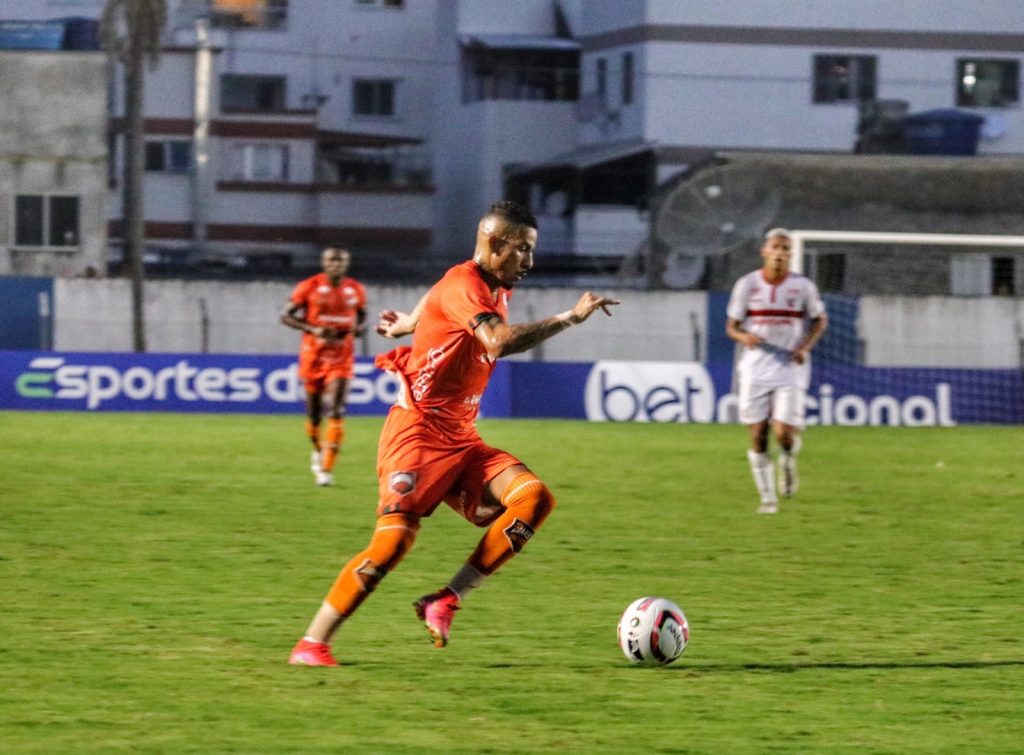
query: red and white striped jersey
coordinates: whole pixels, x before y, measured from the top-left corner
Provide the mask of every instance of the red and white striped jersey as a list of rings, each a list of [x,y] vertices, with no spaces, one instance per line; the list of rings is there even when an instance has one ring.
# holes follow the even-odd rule
[[[806,333],[807,321],[821,316],[826,312],[819,291],[813,282],[800,274],[790,273],[780,282],[773,285],[765,280],[762,269],[758,269],[741,277],[734,285],[727,308],[727,316],[741,322],[746,331],[760,336],[765,342],[764,346],[753,348],[743,347],[737,366],[740,379],[762,385],[777,386],[796,385],[806,389],[809,383],[810,359],[801,366],[788,357],[788,353],[799,345]]]

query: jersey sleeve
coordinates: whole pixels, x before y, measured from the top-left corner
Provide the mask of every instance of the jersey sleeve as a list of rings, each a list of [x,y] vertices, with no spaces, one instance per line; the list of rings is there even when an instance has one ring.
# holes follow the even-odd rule
[[[478,316],[482,314],[492,314],[502,317],[501,312],[489,289],[483,281],[477,278],[468,276],[460,276],[449,280],[440,292],[443,311],[446,317],[454,324],[470,333],[474,331],[479,322]]]
[[[311,287],[311,278],[298,283],[293,290],[289,298],[291,303],[299,305],[305,305],[307,302]]]
[[[745,319],[747,312],[747,279],[745,275],[734,284],[729,300],[726,311],[727,317],[739,321]]]
[[[808,279],[806,310],[808,316],[812,319],[816,319],[825,314],[826,310],[822,297],[816,285]]]

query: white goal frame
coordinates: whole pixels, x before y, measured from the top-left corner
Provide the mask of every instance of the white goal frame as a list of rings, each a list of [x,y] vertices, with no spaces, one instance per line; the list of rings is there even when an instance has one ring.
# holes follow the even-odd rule
[[[901,245],[934,245],[968,247],[990,247],[1017,248],[1024,251],[1024,236],[894,232],[837,231],[800,229],[789,231],[792,243],[791,270],[798,273],[804,273],[805,242],[849,243]]]

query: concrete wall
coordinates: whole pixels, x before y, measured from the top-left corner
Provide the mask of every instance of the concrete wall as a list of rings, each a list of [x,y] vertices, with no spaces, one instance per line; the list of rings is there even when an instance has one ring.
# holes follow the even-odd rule
[[[1024,298],[868,297],[861,298],[858,337],[865,342],[867,365],[982,368],[1019,368],[1024,346]],[[153,281],[146,284],[147,341],[152,352],[285,353],[297,351],[300,335],[277,322],[292,285],[280,283],[250,283]],[[599,313],[585,323],[513,359],[557,361],[631,360],[702,361],[708,353],[707,297],[703,292],[610,291],[604,292],[623,300],[610,319]],[[131,350],[130,291],[127,279],[94,280],[62,279],[55,282],[54,349],[72,351],[127,351]],[[533,321],[571,308],[581,291],[573,289],[525,289],[517,291],[511,305],[512,322]],[[407,312],[416,304],[424,288],[369,286],[368,291],[371,320],[385,307]],[[389,349],[395,344],[370,333],[359,346],[360,353],[370,355]]]
[[[293,286],[282,283],[237,283],[181,281],[150,281],[145,286],[147,344],[152,352],[258,353],[289,353],[298,349],[300,335],[277,321]],[[512,358],[557,361],[591,361],[595,359],[655,359],[690,361],[706,351],[701,341],[695,345],[693,324],[702,322],[706,307],[704,294],[638,293],[623,291],[608,293],[625,301],[612,318],[597,314],[592,321],[542,345],[540,349]],[[123,279],[91,280],[61,279],[55,285],[54,349],[72,351],[131,351],[130,282]],[[582,291],[561,289],[524,289],[516,292],[511,308],[511,320],[518,322],[540,319],[571,308]],[[368,286],[369,313],[372,320],[384,308],[409,311],[426,290],[409,287]],[[360,353],[373,354],[390,349],[395,343],[369,333],[360,346]],[[653,323],[672,323],[671,330],[651,327]],[[205,310],[209,325],[203,324]]]
[[[930,367],[961,366],[967,367],[1024,368],[1024,299],[1004,297],[972,298],[933,297],[908,298],[886,297],[862,297],[859,327],[865,341],[865,360],[871,366],[893,366],[908,365]]]
[[[513,101],[487,100],[460,106],[462,115],[450,123],[450,134],[444,138],[461,143],[460,158],[436,163],[435,169],[439,184],[436,207],[442,208],[447,219],[442,236],[438,238],[438,248],[469,250],[474,241],[477,224],[481,216],[491,204],[504,198],[502,165],[532,162],[572,149],[575,143],[575,123],[573,103],[553,103],[542,101]]]
[[[106,258],[106,99],[105,59],[100,53],[84,52],[0,52],[0,81],[3,85],[0,112],[0,274],[31,276],[75,275],[90,266],[103,271]],[[77,196],[79,201],[79,221],[76,247],[18,247],[15,242],[15,196]]]

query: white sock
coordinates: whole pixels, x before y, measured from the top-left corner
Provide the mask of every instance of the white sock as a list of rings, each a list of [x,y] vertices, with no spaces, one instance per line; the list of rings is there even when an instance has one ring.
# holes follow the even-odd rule
[[[487,575],[484,574],[474,567],[467,563],[456,573],[448,584],[448,588],[454,592],[461,602],[470,592],[480,586]]]
[[[748,448],[747,455],[754,481],[762,503],[778,503],[775,485],[774,467],[767,453],[760,453]]]

